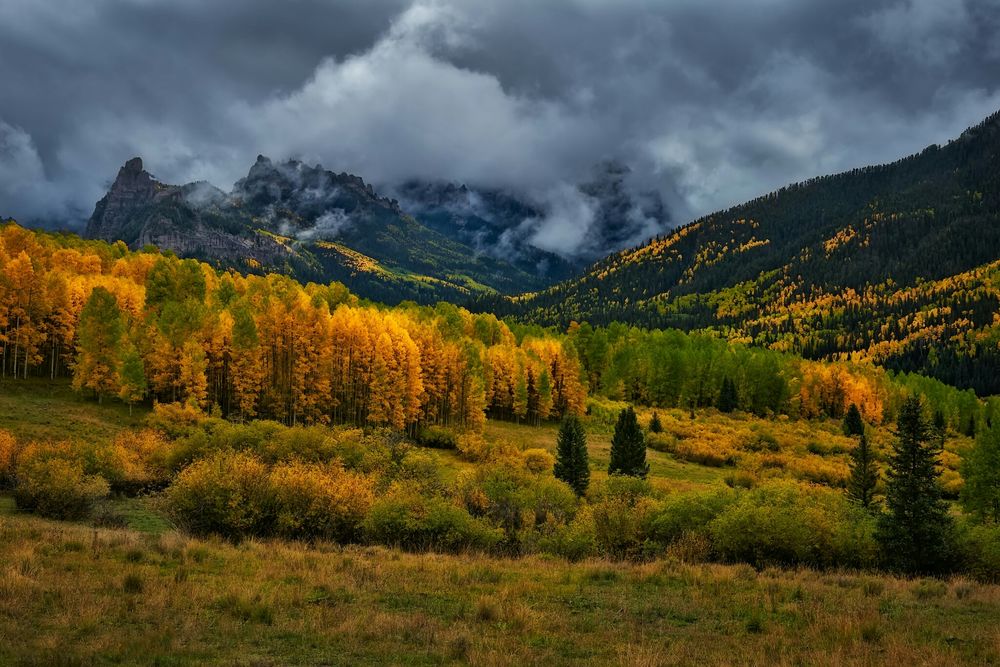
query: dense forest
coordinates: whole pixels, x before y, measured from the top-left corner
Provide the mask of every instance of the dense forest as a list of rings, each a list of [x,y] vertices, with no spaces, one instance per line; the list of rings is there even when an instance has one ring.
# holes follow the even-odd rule
[[[506,323],[489,314],[474,314],[444,302],[432,307],[406,303],[390,308],[362,301],[338,283],[302,285],[281,275],[258,276],[216,271],[209,265],[152,252],[130,252],[125,246],[30,230],[9,222],[0,228],[0,365],[4,379],[71,376],[76,387],[101,400],[113,396],[129,402],[181,402],[237,420],[272,418],[288,423],[344,423],[412,429],[433,424],[478,428],[485,416],[531,423],[586,411],[588,394],[662,407],[709,407],[729,400],[737,408],[763,416],[840,417],[855,403],[872,424],[891,420],[904,396],[914,390],[926,395],[954,428],[965,430],[993,412],[992,403],[981,403],[974,395],[916,375],[893,375],[867,364],[810,362],[786,353],[734,344],[705,334],[644,330],[619,324],[599,328],[573,323],[564,330]],[[732,388],[722,400],[723,386]]]
[[[922,372],[984,395],[1000,392],[1000,359],[997,352],[997,259],[1000,255],[1000,112],[943,147],[930,146],[921,153],[887,165],[868,167],[792,185],[731,209],[709,215],[639,247],[610,256],[580,278],[532,295],[514,298],[484,296],[472,307],[531,322],[564,326],[575,320],[602,326],[618,320],[646,327],[709,331],[729,339],[797,353],[815,359],[867,359],[893,369]]]

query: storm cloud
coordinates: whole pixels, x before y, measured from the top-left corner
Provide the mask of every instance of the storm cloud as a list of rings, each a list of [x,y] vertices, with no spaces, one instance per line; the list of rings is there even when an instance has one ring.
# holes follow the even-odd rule
[[[516,191],[547,206],[551,214],[533,221],[532,237],[543,248],[573,250],[593,216],[591,203],[574,189],[604,160],[627,164],[635,189],[659,191],[675,224],[804,178],[901,157],[952,137],[1000,107],[1000,0],[676,0],[668,3],[638,0],[327,0],[89,0],[0,0],[0,214],[57,225],[80,225],[125,159],[139,154],[156,177],[172,183],[204,179],[225,189],[245,173],[259,152],[276,159],[297,158],[388,186],[410,179],[438,179]]]

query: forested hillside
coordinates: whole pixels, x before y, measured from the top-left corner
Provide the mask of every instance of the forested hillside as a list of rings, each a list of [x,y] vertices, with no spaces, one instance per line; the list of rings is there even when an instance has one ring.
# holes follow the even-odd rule
[[[841,417],[853,402],[873,424],[890,420],[906,392],[917,388],[955,429],[964,429],[983,416],[981,403],[972,395],[917,376],[892,377],[881,369],[848,363],[815,363],[778,351],[735,345],[708,335],[644,331],[618,324],[603,328],[574,325],[563,331],[523,325],[509,326],[490,314],[474,314],[452,305],[384,307],[360,300],[339,283],[302,285],[282,275],[243,275],[156,252],[131,252],[125,246],[27,230],[10,221],[0,228],[0,354],[4,378],[72,376],[76,387],[103,400],[182,402],[236,419],[267,417],[290,423],[334,422],[407,428],[438,424],[478,428],[485,416],[533,422],[584,412],[587,393],[661,407],[697,408],[718,405],[726,383],[732,383],[734,407],[761,415]]]
[[[917,370],[984,394],[1000,392],[999,334],[994,319],[998,304],[995,263],[1000,257],[1000,112],[944,146],[930,146],[921,153],[887,165],[868,167],[792,185],[734,208],[698,219],[673,233],[601,261],[582,277],[538,293],[512,299],[485,297],[476,307],[530,321],[565,325],[574,320],[602,324],[618,320],[645,326],[709,330],[729,338],[818,358],[866,358],[894,369]]]

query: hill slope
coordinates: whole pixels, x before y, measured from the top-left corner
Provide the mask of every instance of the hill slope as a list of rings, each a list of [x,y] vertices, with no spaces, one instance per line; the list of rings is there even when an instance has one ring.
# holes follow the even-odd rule
[[[887,165],[868,167],[792,185],[731,209],[703,217],[666,236],[598,262],[580,278],[531,295],[510,300],[489,299],[488,309],[543,323],[628,321],[647,326],[710,329],[732,338],[819,357],[861,356],[895,368],[920,370],[956,384],[989,393],[1000,392],[1000,364],[994,318],[998,305],[995,264],[1000,252],[1000,112],[943,147],[931,146],[920,153]]]

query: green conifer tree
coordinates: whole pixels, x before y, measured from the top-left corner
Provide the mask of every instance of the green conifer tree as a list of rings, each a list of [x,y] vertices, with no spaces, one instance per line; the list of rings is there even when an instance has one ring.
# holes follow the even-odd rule
[[[646,461],[646,446],[644,437],[633,408],[629,406],[621,411],[615,427],[611,445],[611,458],[608,470],[609,474],[618,474],[645,478],[648,473],[649,467]]]
[[[649,425],[649,431],[652,433],[661,433],[663,430],[662,424],[658,415],[658,413],[654,412],[651,418]]]
[[[582,423],[579,418],[574,415],[568,415],[563,419],[557,438],[557,457],[554,469],[555,477],[565,482],[580,496],[585,494],[589,485],[590,472],[586,438]]]
[[[886,512],[881,518],[878,535],[887,564],[899,570],[912,573],[933,573],[945,571],[949,564],[952,524],[939,482],[940,472],[937,467],[940,444],[923,414],[923,406],[919,397],[912,397],[905,400],[900,410],[897,423],[897,437],[889,462],[886,489]]]
[[[843,421],[843,429],[845,434],[849,436],[859,436],[864,434],[865,426],[860,411],[855,403],[851,403]]]
[[[737,389],[734,381],[726,376],[723,380],[718,401],[718,408],[721,412],[730,413],[738,408],[739,398]]]
[[[879,478],[879,474],[873,451],[865,434],[861,432],[858,444],[851,453],[850,476],[848,483],[848,496],[863,507],[867,509],[872,506],[874,491]]]

